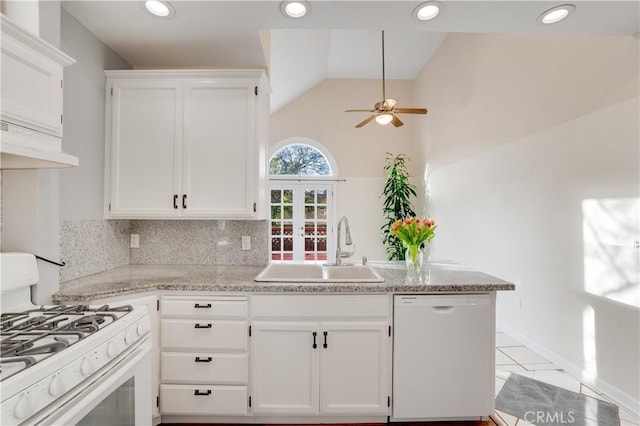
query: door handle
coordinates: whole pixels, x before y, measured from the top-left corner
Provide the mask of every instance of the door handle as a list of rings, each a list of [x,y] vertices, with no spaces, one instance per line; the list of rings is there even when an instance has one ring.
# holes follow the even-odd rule
[[[173,205],[174,209],[178,209],[177,201],[178,199],[178,195],[176,194],[174,194],[173,201]]]
[[[211,323],[203,324],[196,323],[194,327],[195,328],[203,328],[207,329],[212,327],[212,325]]]
[[[199,396],[206,396],[211,395],[212,390],[201,391],[197,389],[194,391],[194,395]]]
[[[323,348],[325,348],[325,350],[328,346],[327,339],[328,332],[326,331],[323,332],[324,338]]]
[[[313,349],[316,349],[317,347],[316,339],[317,335],[317,332],[314,331],[312,334],[313,334],[313,346],[312,344]]]
[[[188,195],[184,194],[182,196],[182,208],[185,209],[187,208],[187,204],[186,202],[187,196]]]
[[[197,302],[194,306],[194,308],[210,308],[213,306],[209,303],[205,305],[204,304],[202,305],[198,303]]]
[[[212,362],[212,357],[203,358],[197,357],[195,358],[195,362],[203,362],[207,363]]]

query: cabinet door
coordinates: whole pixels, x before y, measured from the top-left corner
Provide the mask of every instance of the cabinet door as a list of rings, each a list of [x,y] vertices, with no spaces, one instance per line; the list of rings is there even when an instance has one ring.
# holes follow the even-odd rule
[[[62,136],[62,89],[63,69],[62,65],[19,41],[14,36],[3,31],[1,43],[1,56],[2,70],[1,74],[2,100],[1,108],[2,119],[18,125],[59,137]]]
[[[182,194],[187,196],[181,214],[185,216],[211,216],[231,218],[249,218],[254,216],[253,206],[256,201],[254,183],[256,170],[255,117],[255,105],[254,82],[246,79],[214,79],[209,81],[187,82],[185,86],[185,138],[183,158],[183,179]]]
[[[114,80],[111,103],[110,142],[110,169],[110,212],[112,217],[164,217],[177,214],[179,199],[174,207],[174,195],[180,195],[176,183],[179,176],[178,164],[175,160],[179,155],[181,136],[181,117],[182,113],[181,90],[179,83],[174,80],[153,79],[153,80],[132,79],[128,80]]]
[[[320,387],[321,397],[321,414],[332,414],[386,415],[388,411],[388,398],[390,394],[389,378],[390,374],[390,341],[387,322],[322,322],[321,327]]]
[[[303,322],[253,322],[252,327],[251,347],[252,367],[252,405],[254,414],[267,414],[294,415],[303,414],[318,415],[318,355],[320,347],[318,336],[316,348],[313,347],[313,332],[317,332],[319,323]]]

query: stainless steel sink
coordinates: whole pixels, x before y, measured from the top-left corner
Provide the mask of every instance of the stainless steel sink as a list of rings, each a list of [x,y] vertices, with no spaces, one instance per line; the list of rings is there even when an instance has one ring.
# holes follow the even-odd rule
[[[350,283],[367,283],[384,282],[384,278],[373,269],[367,266],[354,265],[346,266],[323,266],[315,264],[297,264],[271,263],[254,279],[258,282],[280,282],[303,283],[333,283],[337,282]]]

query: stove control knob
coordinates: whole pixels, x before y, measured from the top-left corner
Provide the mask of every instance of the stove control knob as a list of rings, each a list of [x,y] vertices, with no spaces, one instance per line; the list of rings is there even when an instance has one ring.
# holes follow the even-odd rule
[[[130,330],[127,330],[124,339],[126,344],[128,345],[132,344],[135,340],[136,338],[132,329],[128,329]]]
[[[136,331],[138,336],[142,336],[147,332],[147,328],[145,323],[141,322],[137,324],[137,326]]]
[[[51,396],[56,397],[64,393],[65,389],[64,383],[62,379],[61,379],[59,375],[54,375],[50,384],[49,387],[48,391]]]
[[[17,403],[14,409],[14,416],[19,420],[25,419],[33,414],[34,409],[33,408],[29,395],[24,395]]]
[[[81,366],[81,372],[83,376],[87,376],[91,374],[95,371],[95,368],[90,358],[85,358],[82,363]]]
[[[107,355],[111,358],[118,354],[118,349],[116,344],[113,340],[111,341],[110,341],[107,347]]]

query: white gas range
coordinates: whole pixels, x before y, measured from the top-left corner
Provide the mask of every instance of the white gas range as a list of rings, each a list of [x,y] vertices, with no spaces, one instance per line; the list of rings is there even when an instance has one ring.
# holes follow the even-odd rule
[[[0,253],[1,265],[1,289],[0,346],[1,351],[0,368],[1,422],[3,426],[22,424],[64,425],[75,424],[103,424],[134,425],[151,424],[150,325],[147,308],[143,306],[107,306],[67,305],[36,306],[30,303],[30,286],[38,283],[38,273],[35,256],[23,253]]]

